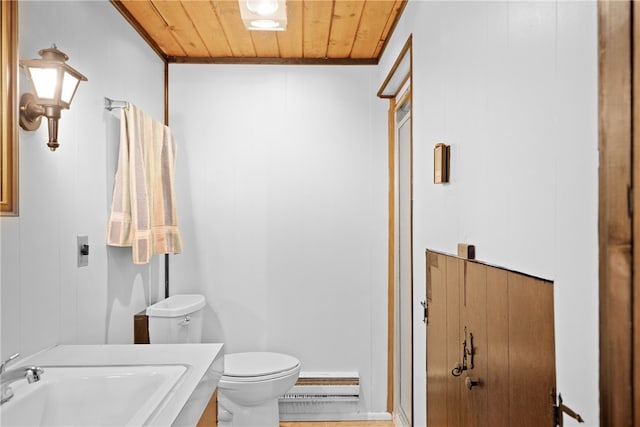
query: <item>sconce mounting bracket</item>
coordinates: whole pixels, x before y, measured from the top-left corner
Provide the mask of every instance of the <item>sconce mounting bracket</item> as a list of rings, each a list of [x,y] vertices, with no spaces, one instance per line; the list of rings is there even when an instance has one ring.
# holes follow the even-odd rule
[[[31,93],[23,93],[20,99],[20,107],[19,124],[24,130],[31,131],[38,129],[41,123],[42,116],[44,113],[44,108],[36,104],[36,97]]]

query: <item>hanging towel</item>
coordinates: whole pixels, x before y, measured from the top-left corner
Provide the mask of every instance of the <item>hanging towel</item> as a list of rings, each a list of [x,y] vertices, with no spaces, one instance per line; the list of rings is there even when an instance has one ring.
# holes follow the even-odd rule
[[[107,245],[132,247],[133,263],[138,264],[147,264],[153,254],[181,253],[182,243],[177,220],[174,181],[175,143],[170,128],[155,120],[130,102],[127,107],[121,109],[121,123],[119,157],[107,234]]]

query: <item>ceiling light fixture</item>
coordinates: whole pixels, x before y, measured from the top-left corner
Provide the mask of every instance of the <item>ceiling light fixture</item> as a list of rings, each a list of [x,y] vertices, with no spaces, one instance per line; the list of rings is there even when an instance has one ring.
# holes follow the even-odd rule
[[[47,145],[53,152],[60,146],[57,139],[58,133],[58,121],[61,116],[61,110],[69,108],[80,82],[87,81],[86,77],[67,64],[68,56],[53,46],[52,48],[39,50],[41,59],[20,60],[20,67],[24,70],[32,84],[32,93],[26,93],[21,96],[20,103],[20,126],[27,131],[34,131],[39,128],[42,116],[48,117],[49,140]]]
[[[252,12],[262,16],[266,16],[274,14],[278,8],[278,0],[247,0],[246,3],[248,9]]]
[[[245,26],[248,30],[279,31],[285,31],[287,25],[286,4],[285,0],[238,0],[242,19]]]

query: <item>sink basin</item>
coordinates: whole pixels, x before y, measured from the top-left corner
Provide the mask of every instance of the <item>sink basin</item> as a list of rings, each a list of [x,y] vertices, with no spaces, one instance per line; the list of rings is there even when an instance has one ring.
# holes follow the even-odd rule
[[[26,379],[13,383],[14,397],[0,407],[0,423],[4,426],[34,426],[38,425],[59,426],[128,426],[145,424],[168,396],[187,370],[185,365],[133,365],[129,366],[41,366],[44,370],[39,383],[27,384]]]
[[[223,343],[203,343],[199,344],[155,344],[143,345],[125,344],[103,345],[58,345],[15,361],[11,368],[37,366],[44,368],[40,381],[30,384],[24,379],[12,383],[14,397],[0,406],[0,426],[115,426],[193,426],[197,424],[215,389],[224,371]]]

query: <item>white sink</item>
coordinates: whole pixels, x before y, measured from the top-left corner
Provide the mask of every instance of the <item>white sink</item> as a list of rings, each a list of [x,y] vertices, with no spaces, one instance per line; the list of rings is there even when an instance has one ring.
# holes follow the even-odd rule
[[[170,426],[195,425],[215,389],[224,369],[221,344],[168,344],[164,345],[64,345],[51,348],[14,363],[10,368],[22,366],[39,366],[45,371],[40,376],[40,381],[28,384],[25,378],[11,384],[14,394],[13,398],[0,406],[0,426]]]
[[[42,366],[44,371],[39,382],[28,385],[26,379],[13,383],[15,397],[0,407],[2,425],[9,426],[32,426],[37,425],[60,426],[128,426],[144,424],[186,371],[187,367],[179,365],[149,366],[100,366],[52,367]]]

